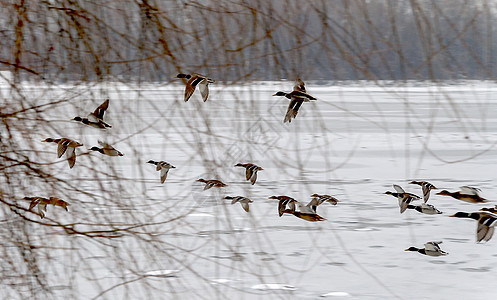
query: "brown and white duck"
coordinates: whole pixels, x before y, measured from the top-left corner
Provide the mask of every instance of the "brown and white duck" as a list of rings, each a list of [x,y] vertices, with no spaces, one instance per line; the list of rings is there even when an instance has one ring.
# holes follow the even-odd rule
[[[208,98],[209,94],[208,83],[214,83],[215,81],[211,79],[206,76],[195,73],[189,74],[183,74],[181,73],[177,75],[176,74],[176,78],[183,78],[187,80],[185,90],[184,101],[187,102],[193,94],[197,86],[198,86],[202,97],[204,102],[206,102]]]
[[[167,178],[168,172],[171,168],[176,168],[176,167],[164,161],[156,161],[150,160],[146,163],[154,164],[156,167],[156,171],[160,171],[160,174],[161,184],[165,182],[166,178]]]
[[[110,156],[121,156],[125,155],[123,154],[119,151],[109,144],[101,141],[98,141],[98,143],[101,147],[94,146],[88,150],[100,152],[102,154]]]
[[[236,167],[244,167],[246,170],[246,180],[249,181],[250,179],[251,184],[254,185],[257,179],[257,172],[261,170],[263,170],[263,168],[254,164],[250,163],[244,163],[246,164],[239,163],[234,166]]]
[[[82,123],[86,125],[94,127],[103,129],[113,127],[107,123],[103,121],[104,115],[109,105],[109,99],[107,99],[91,113],[86,117],[88,118],[83,118],[78,116],[72,119],[74,120]]]
[[[209,189],[213,187],[221,188],[226,186],[228,185],[219,180],[207,180],[201,178],[195,181],[199,182],[205,183],[204,191],[205,190]]]
[[[70,204],[65,201],[59,198],[55,197],[46,198],[40,197],[24,197],[24,201],[25,200],[31,201],[29,208],[30,211],[35,207],[37,206],[40,217],[43,218],[45,217],[45,213],[47,210],[47,205],[59,206],[63,208],[67,211],[69,211],[68,210],[67,206]]]
[[[241,196],[225,196],[224,199],[232,200],[231,203],[232,205],[238,202],[239,203],[240,203],[243,209],[247,212],[249,212],[250,208],[249,203],[253,203],[253,201],[245,197]]]
[[[414,184],[418,185],[422,187],[423,197],[425,203],[427,202],[430,196],[430,191],[434,189],[437,189],[434,185],[426,181],[418,181],[412,180],[414,181],[409,182],[409,184]]]
[[[294,87],[292,92],[288,93],[279,91],[272,96],[282,96],[288,98],[290,102],[287,112],[284,119],[284,123],[293,121],[291,120],[296,117],[301,106],[305,102],[309,102],[317,99],[307,93],[306,91],[304,82],[302,80],[298,79]]]
[[[460,191],[454,192],[450,192],[446,190],[443,190],[436,194],[439,195],[443,195],[450,196],[458,200],[459,200],[470,203],[486,203],[487,199],[483,198],[479,195],[480,189],[474,187],[466,186],[462,186]]]
[[[55,139],[51,138],[47,138],[41,142],[46,142],[58,144],[57,155],[59,159],[65,152],[67,159],[70,168],[73,168],[75,164],[76,160],[76,153],[75,149],[78,147],[83,146],[83,144],[73,140],[66,138],[59,138]]]
[[[449,217],[466,218],[473,219],[478,221],[477,230],[477,243],[482,241],[487,242],[493,237],[494,229],[497,223],[497,215],[489,212],[483,211],[470,213],[462,212],[458,212]]]

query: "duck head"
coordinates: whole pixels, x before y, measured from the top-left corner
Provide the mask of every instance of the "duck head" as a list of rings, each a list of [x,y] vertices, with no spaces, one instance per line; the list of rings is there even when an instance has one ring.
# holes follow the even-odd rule
[[[180,73],[176,75],[175,78],[181,78],[190,79],[191,77],[191,75],[190,74],[186,74]]]
[[[287,96],[287,93],[280,91],[278,91],[278,92],[272,95],[273,96]]]

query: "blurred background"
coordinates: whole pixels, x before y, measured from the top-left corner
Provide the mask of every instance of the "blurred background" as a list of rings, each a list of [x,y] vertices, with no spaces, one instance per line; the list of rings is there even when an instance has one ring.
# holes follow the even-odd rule
[[[482,188],[482,196],[491,200],[497,191],[494,165],[497,161],[497,110],[495,74],[497,38],[497,2],[489,1],[380,0],[376,1],[277,0],[129,1],[19,1],[0,1],[0,247],[3,254],[0,271],[3,299],[166,299],[173,298],[218,299],[349,297],[364,299],[391,298],[422,299],[437,295],[474,297],[475,288],[483,300],[493,294],[484,288],[497,278],[494,271],[495,243],[475,244],[475,222],[446,218],[451,212],[477,210],[481,207],[438,196],[431,203],[444,212],[442,216],[426,216],[411,210],[400,216],[396,199],[382,194],[396,184],[421,195],[419,188],[406,183],[421,178],[450,191],[466,184]],[[318,213],[329,220],[312,223],[289,216],[277,217],[277,202],[267,197],[286,194],[306,204],[312,193],[331,194],[341,200],[336,207],[322,205]],[[295,121],[283,123],[289,100],[271,96],[278,91],[290,92],[297,78],[305,80],[308,93],[319,99],[314,103],[304,103]],[[175,74],[195,72],[214,78],[205,104],[197,91],[187,103],[183,101],[185,85]],[[64,157],[57,159],[57,145],[40,141],[63,136],[85,144],[77,149],[76,166],[70,170]],[[105,119],[113,128],[97,129],[70,120],[93,112],[106,98],[111,100]],[[443,248],[451,255],[434,259],[402,251],[410,246],[420,247],[430,240],[444,240]],[[70,203],[67,210],[49,205],[43,220],[23,197],[58,197]],[[233,165],[248,162],[263,166],[255,186],[245,180],[245,170]],[[109,157],[87,150],[102,140],[124,153],[124,157]],[[161,185],[158,172],[147,160],[165,160],[175,166]],[[253,200],[249,214],[223,196],[245,196]],[[228,184],[227,188],[204,190],[198,178],[219,179]]]

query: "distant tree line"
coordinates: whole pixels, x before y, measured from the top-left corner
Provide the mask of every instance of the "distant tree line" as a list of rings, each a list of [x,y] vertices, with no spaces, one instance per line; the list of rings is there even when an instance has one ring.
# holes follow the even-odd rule
[[[48,0],[44,1],[1,1],[0,6],[0,69],[15,71],[15,79],[30,78],[53,81],[81,80],[168,81],[179,71],[197,71],[225,81],[292,79],[296,77],[318,80],[408,80],[485,79],[494,78],[496,55],[496,3],[488,0],[477,1],[459,0],[345,0],[341,1],[319,0],[302,1],[294,0],[202,0],[196,1],[162,0],[85,1],[77,0]]]

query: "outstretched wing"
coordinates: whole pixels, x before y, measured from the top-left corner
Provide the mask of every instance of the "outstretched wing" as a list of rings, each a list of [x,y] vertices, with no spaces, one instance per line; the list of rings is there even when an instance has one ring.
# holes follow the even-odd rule
[[[200,92],[204,102],[206,102],[208,98],[209,95],[208,82],[206,79],[203,79],[198,85]]]
[[[240,203],[243,209],[247,212],[249,212],[250,209],[249,204],[247,201],[244,201],[240,202]]]
[[[185,90],[184,101],[187,102],[190,98],[194,92],[195,91],[195,87],[196,86],[192,85],[192,78],[187,82]]]
[[[67,145],[65,145],[62,141],[58,143],[58,148],[57,153],[59,159],[64,153],[65,153],[67,149]]]
[[[485,242],[490,240],[492,238],[494,231],[494,227],[491,227],[481,223],[478,223],[477,230],[477,242],[485,241]]]
[[[70,168],[73,168],[75,164],[76,160],[76,155],[75,148],[73,147],[68,147],[66,154],[68,162]]]
[[[298,112],[299,109],[303,102],[303,100],[299,98],[295,97],[292,97],[290,103],[288,107],[287,112],[284,119],[284,123],[287,122],[291,122],[292,118],[294,118],[297,116]]]
[[[107,109],[108,109],[109,103],[109,99],[107,99],[98,107],[97,107],[93,113],[93,115],[97,118],[101,120],[103,120],[104,115]]]
[[[298,79],[297,78],[296,83],[293,90],[296,91],[297,91],[301,92],[306,93],[305,83],[300,79]]]
[[[398,185],[396,185],[394,184],[393,186],[395,190],[399,193],[405,193],[404,189]]]
[[[460,187],[461,191],[460,194],[474,195],[478,195],[478,194],[481,190],[477,188],[468,186],[462,186]]]
[[[162,168],[160,173],[161,183],[164,183],[167,177],[169,169],[167,168]]]

